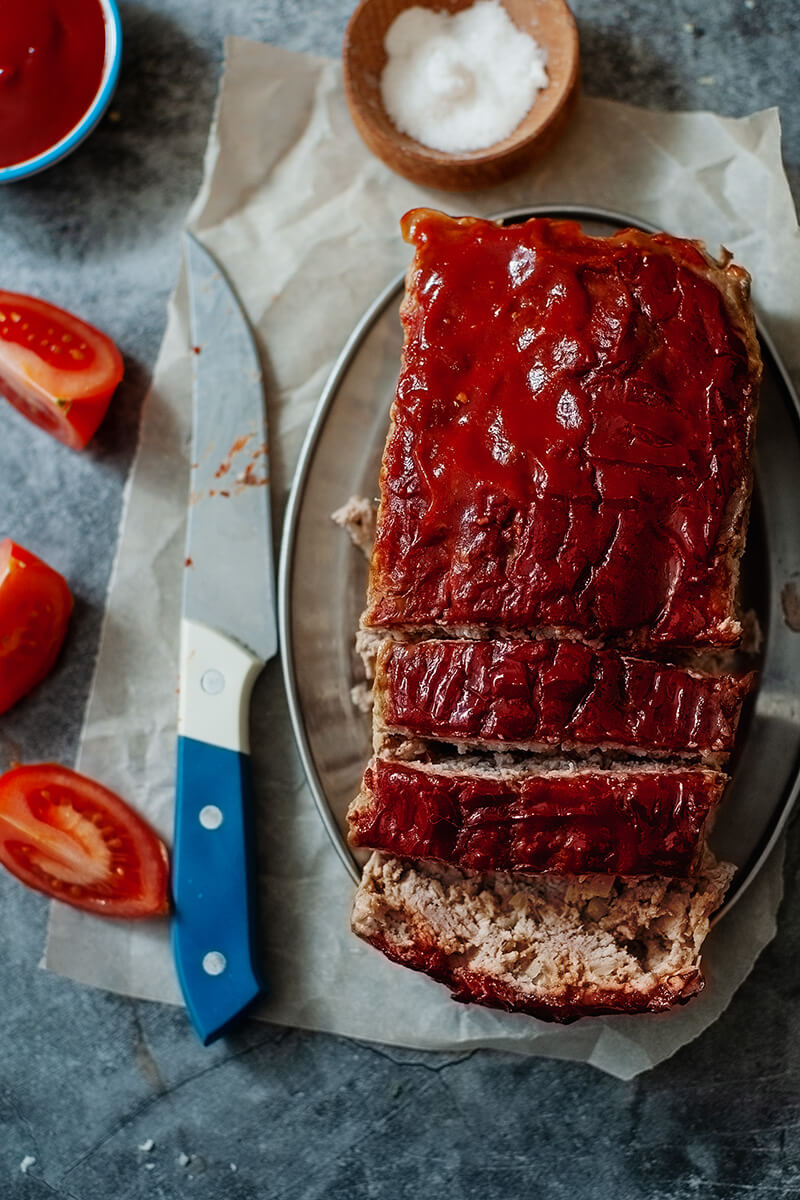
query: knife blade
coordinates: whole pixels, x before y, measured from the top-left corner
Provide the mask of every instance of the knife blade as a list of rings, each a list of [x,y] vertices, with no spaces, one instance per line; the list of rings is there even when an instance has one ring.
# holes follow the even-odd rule
[[[232,290],[215,260],[196,239],[187,233],[185,245],[194,364],[193,420],[190,485],[181,624],[180,679],[173,869],[173,948],[178,976],[191,1020],[204,1045],[214,1040],[263,990],[256,947],[256,908],[252,800],[249,755],[249,703],[255,679],[277,649],[267,427],[261,367],[252,332]]]

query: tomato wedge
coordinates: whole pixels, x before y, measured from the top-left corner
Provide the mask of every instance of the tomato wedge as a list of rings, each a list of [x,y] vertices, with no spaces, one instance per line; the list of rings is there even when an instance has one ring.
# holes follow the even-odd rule
[[[167,849],[149,825],[116,794],[87,777],[54,763],[13,767],[0,778],[0,861],[23,883],[51,897],[96,914],[128,918],[141,918],[163,914],[169,910]]]
[[[105,413],[112,395],[123,375],[123,362],[117,347],[105,334],[66,311],[39,299],[0,290],[0,393],[31,421],[74,450],[83,448],[95,432]]]
[[[5,712],[50,672],[64,640],[73,603],[70,591],[63,577],[37,557],[8,538],[0,541],[0,713]]]

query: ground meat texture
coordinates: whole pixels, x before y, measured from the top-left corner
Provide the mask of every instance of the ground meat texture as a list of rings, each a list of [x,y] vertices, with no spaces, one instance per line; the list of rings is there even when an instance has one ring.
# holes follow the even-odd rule
[[[527,877],[498,873],[468,873],[430,862],[401,859],[375,852],[367,864],[354,902],[352,929],[394,961],[427,974],[451,988],[453,999],[528,1013],[546,1021],[568,1022],[587,1015],[664,1010],[689,999],[703,987],[699,952],[713,912],[721,903],[734,869],[706,857],[697,876],[685,881],[656,876],[636,881],[592,876],[577,881],[550,875]]]
[[[628,230],[610,238],[589,238],[574,222],[537,219],[509,227],[470,218],[459,220],[417,209],[404,219],[404,235],[417,247],[402,308],[406,342],[381,475],[381,501],[365,623],[376,628],[552,629],[639,646],[733,644],[741,634],[733,599],[751,481],[750,461],[760,364],[747,297],[748,277],[739,267],[715,265],[694,242]]]
[[[582,769],[554,772],[523,771],[492,777],[488,772],[472,773],[440,770],[375,759],[365,773],[362,790],[348,814],[352,843],[410,858],[435,859],[463,869],[582,875],[592,873],[626,876],[663,875],[681,877],[688,875],[699,859],[705,825],[722,792],[724,777],[704,769]]]
[[[376,688],[379,721],[388,730],[448,741],[516,746],[601,746],[699,756],[726,754],[732,750],[743,698],[754,684],[755,675],[706,674],[569,641],[486,640],[482,641],[427,640],[415,643],[386,642],[378,656]]]

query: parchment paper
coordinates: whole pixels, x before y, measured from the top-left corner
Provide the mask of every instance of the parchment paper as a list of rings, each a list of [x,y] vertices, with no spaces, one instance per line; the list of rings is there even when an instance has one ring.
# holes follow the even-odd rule
[[[344,103],[339,63],[231,39],[202,188],[187,221],[222,264],[255,327],[267,371],[274,507],[281,510],[302,437],[329,369],[357,318],[377,293],[408,262],[409,248],[399,239],[398,219],[410,206],[429,203],[455,213],[487,214],[531,203],[584,203],[628,212],[678,233],[729,246],[756,279],[756,300],[788,366],[800,378],[800,243],[790,191],[781,167],[779,120],[774,110],[736,121],[708,113],[666,114],[585,98],[569,131],[543,163],[507,186],[465,196],[426,192],[392,174],[365,150],[352,127]],[[452,1050],[485,1046],[586,1061],[627,1079],[667,1057],[714,1021],[773,934],[781,891],[782,845],[746,895],[707,941],[708,987],[689,1007],[669,1014],[584,1020],[566,1028],[451,1002],[438,984],[395,966],[351,935],[347,926],[353,888],[318,819],[293,747],[278,666],[272,663],[255,694],[253,739],[259,816],[260,885],[271,992],[259,1014],[271,1021],[412,1047]],[[191,381],[184,280],[174,293],[127,496],[96,674],[77,764],[137,804],[169,841],[173,803],[179,599],[187,492]],[[136,996],[179,1003],[164,921],[142,927],[103,921],[53,905],[45,964],[73,979]]]

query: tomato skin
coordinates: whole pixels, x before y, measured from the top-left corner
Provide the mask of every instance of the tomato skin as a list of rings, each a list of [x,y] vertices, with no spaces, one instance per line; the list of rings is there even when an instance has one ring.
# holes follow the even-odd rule
[[[0,290],[0,393],[31,421],[71,448],[80,449],[86,445],[103,419],[111,398],[123,375],[124,365],[118,349],[107,335],[68,312],[40,299]]]
[[[40,559],[7,537],[0,542],[0,713],[5,712],[49,674],[57,658],[66,634],[73,603],[68,585],[61,575]]]
[[[116,794],[90,778],[56,763],[16,766],[0,777],[0,862],[23,883],[55,899],[99,915],[136,919],[165,915],[169,910],[169,859],[165,845],[143,818]]]

